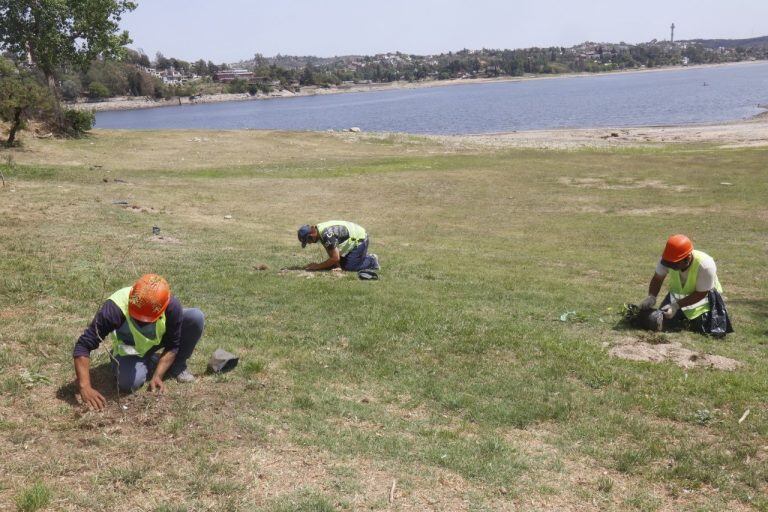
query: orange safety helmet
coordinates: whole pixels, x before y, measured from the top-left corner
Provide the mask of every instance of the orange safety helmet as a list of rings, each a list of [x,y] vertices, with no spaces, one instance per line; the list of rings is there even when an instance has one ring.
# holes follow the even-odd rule
[[[669,236],[662,257],[663,260],[673,263],[683,260],[693,252],[693,245],[690,239],[687,236],[680,234]]]
[[[130,290],[128,310],[131,317],[142,322],[155,322],[164,312],[170,300],[171,295],[169,286],[166,280],[161,276],[154,274],[146,274],[139,278]]]

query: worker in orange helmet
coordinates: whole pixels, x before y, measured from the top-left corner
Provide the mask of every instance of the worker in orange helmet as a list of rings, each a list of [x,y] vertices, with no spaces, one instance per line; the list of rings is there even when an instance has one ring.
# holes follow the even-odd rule
[[[138,390],[147,380],[151,391],[165,391],[163,379],[167,374],[182,382],[194,382],[194,377],[189,371],[186,364],[202,334],[204,325],[204,316],[199,309],[182,307],[180,302],[171,294],[169,285],[163,277],[155,274],[145,274],[133,286],[123,288],[112,294],[96,314],[92,322],[76,342],[73,353],[75,370],[80,394],[84,402],[94,409],[101,410],[107,405],[104,396],[91,386],[90,371],[90,354],[109,334],[113,333],[112,359],[119,390],[128,392]]]
[[[656,266],[655,273],[650,282],[647,297],[640,304],[641,309],[650,309],[654,307],[664,279],[669,275],[669,293],[663,301],[661,309],[664,316],[664,326],[674,329],[684,327],[696,332],[721,336],[733,331],[722,296],[722,288],[717,275],[717,268],[713,258],[701,251],[695,250],[690,239],[686,235],[678,234],[669,237],[660,260]]]

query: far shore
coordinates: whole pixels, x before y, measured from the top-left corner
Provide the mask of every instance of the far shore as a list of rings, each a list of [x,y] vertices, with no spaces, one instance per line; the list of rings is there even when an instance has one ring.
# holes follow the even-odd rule
[[[128,110],[239,101],[248,101],[334,94],[356,93],[451,86],[508,82],[517,82],[531,80],[547,80],[565,78],[590,77],[623,74],[644,73],[732,66],[739,66],[768,63],[761,59],[760,61],[749,61],[688,66],[667,66],[663,67],[612,71],[601,73],[574,73],[543,75],[528,75],[516,77],[470,78],[465,79],[433,80],[414,82],[403,81],[383,83],[344,85],[327,88],[312,86],[303,87],[296,93],[285,90],[277,91],[267,94],[260,93],[253,96],[247,93],[237,94],[214,94],[196,96],[194,100],[187,97],[178,97],[167,100],[159,100],[129,96],[112,98],[104,101],[92,102],[86,101],[66,104],[68,108],[98,112]]]

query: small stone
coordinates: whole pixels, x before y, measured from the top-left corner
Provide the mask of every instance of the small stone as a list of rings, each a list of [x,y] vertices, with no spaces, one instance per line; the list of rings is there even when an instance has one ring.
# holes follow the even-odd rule
[[[234,217],[231,215],[226,215],[225,214],[224,219],[231,219]]]

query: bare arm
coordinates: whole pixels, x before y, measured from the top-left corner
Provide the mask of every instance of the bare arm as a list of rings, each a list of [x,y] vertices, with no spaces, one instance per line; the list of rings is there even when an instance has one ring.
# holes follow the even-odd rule
[[[648,290],[649,295],[656,297],[659,293],[663,282],[666,277],[655,273],[650,282]]]
[[[311,263],[304,268],[307,270],[312,270],[316,271],[321,270],[327,270],[338,266],[340,262],[340,253],[337,247],[331,248],[326,248],[328,255],[328,259],[321,263]]]
[[[678,305],[682,308],[687,307],[696,303],[707,297],[709,291],[698,292],[699,291],[691,293],[691,294],[678,301]]]
[[[176,358],[176,352],[164,351],[160,358],[149,385],[151,391],[164,391],[165,387],[162,380],[165,374]]]
[[[85,356],[74,357],[74,363],[78,386],[82,400],[89,406],[97,410],[103,410],[106,405],[106,399],[97,391],[92,387],[90,377],[90,358]]]

